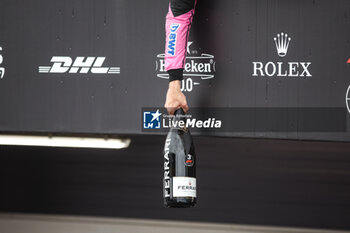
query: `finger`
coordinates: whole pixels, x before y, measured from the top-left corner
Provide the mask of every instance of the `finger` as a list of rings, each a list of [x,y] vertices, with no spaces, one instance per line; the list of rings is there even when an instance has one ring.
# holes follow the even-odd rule
[[[187,113],[189,111],[189,107],[186,103],[186,105],[183,105],[182,107],[185,113]]]
[[[174,115],[174,114],[176,110],[176,108],[172,107],[168,107],[166,108],[169,115]]]

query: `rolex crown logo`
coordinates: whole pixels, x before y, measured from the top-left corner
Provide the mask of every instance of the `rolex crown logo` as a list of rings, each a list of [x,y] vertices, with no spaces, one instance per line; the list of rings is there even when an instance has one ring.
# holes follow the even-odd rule
[[[282,33],[276,35],[278,36],[274,38],[274,39],[276,46],[278,54],[281,57],[285,57],[287,55],[288,49],[291,39],[286,33],[285,35],[282,31]]]

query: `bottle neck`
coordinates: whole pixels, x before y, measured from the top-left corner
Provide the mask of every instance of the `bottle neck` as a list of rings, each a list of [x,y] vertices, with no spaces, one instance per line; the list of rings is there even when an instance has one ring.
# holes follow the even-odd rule
[[[178,109],[177,109],[174,114],[173,122],[175,123],[174,125],[176,129],[185,130],[183,131],[187,130],[186,126],[184,125],[186,122],[186,115],[182,108]],[[179,122],[183,122],[183,125],[179,124]]]

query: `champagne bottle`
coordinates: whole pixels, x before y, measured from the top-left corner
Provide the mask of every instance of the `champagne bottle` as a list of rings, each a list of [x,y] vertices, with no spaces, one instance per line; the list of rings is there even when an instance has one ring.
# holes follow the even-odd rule
[[[195,207],[197,195],[196,188],[196,159],[195,150],[192,137],[189,130],[185,127],[181,128],[175,125],[181,121],[186,122],[184,110],[179,108],[175,113],[173,119],[174,123],[170,129],[167,135],[163,152],[164,162],[163,194],[164,200],[164,206],[170,208],[182,208]]]

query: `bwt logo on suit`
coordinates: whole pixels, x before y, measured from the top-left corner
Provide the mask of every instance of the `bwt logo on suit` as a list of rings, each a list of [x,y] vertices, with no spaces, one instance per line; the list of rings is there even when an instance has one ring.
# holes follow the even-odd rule
[[[1,80],[4,76],[5,74],[5,68],[3,67],[1,67],[3,61],[3,57],[1,53],[2,52],[2,48],[0,45],[0,78]]]

